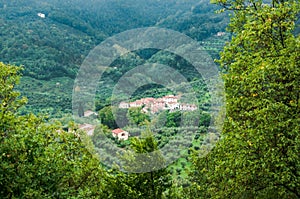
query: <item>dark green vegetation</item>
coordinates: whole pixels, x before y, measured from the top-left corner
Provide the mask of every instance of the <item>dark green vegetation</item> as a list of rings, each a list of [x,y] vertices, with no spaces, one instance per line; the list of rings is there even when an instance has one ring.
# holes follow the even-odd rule
[[[119,156],[112,156],[109,150],[116,146],[122,149],[127,149],[131,148],[132,142],[138,137],[142,135],[144,131],[149,130],[153,133],[153,138],[156,140],[158,149],[163,149],[170,152],[166,157],[175,161],[168,169],[173,176],[173,179],[182,182],[187,179],[188,171],[191,166],[191,162],[189,158],[191,151],[200,149],[202,143],[208,144],[209,140],[204,136],[207,132],[207,128],[210,123],[210,115],[207,113],[199,110],[182,112],[178,111],[173,112],[167,111],[163,111],[155,115],[149,115],[141,112],[141,108],[120,109],[115,107],[107,106],[99,111],[99,118],[102,124],[96,127],[94,134],[91,138],[96,150],[103,159],[118,162]],[[120,127],[131,133],[128,141],[121,141],[112,136],[111,129],[119,128]],[[107,149],[101,152],[101,148],[105,148]],[[176,152],[178,146],[180,150]],[[117,125],[116,121],[120,122]]]
[[[211,139],[203,140],[200,132],[186,131],[186,135],[196,136],[193,142],[194,153],[187,147],[179,153],[190,154],[191,166],[182,158],[167,168],[157,169],[165,161],[157,149],[169,142],[173,142],[169,150],[175,149],[183,141],[178,130],[178,113],[161,112],[162,116],[155,120],[144,115],[135,109],[119,114],[127,118],[131,128],[144,123],[147,127],[135,132],[142,135],[131,139],[121,147],[131,146],[132,151],[125,151],[121,157],[127,171],[143,169],[143,161],[137,155],[156,151],[153,156],[146,156],[152,163],[148,173],[121,173],[117,165],[109,169],[99,162],[95,140],[101,141],[105,133],[110,135],[110,129],[104,125],[97,127],[103,129],[94,134],[98,139],[91,140],[65,117],[63,122],[69,123],[70,133],[63,132],[60,122],[48,122],[31,114],[25,114],[27,110],[22,107],[26,101],[15,90],[21,71],[16,67],[0,62],[0,198],[154,198],[217,198],[260,199],[270,198],[295,199],[300,198],[300,134],[299,118],[300,110],[300,74],[299,61],[300,43],[299,36],[294,30],[300,11],[299,1],[287,0],[273,1],[269,4],[263,4],[259,1],[218,0],[214,2],[233,12],[229,29],[234,34],[231,42],[226,45],[219,59],[225,83],[227,104],[226,109],[226,117],[221,139],[209,154],[204,147],[199,147],[202,141],[210,143]],[[99,100],[99,110],[109,126],[114,127],[109,114],[113,108]],[[188,69],[181,72],[194,83],[199,83],[202,79],[194,79]],[[53,80],[47,82],[55,92],[64,92]],[[174,169],[186,178],[183,182],[172,176]],[[200,126],[206,126],[208,118],[202,114],[199,120]],[[184,167],[189,169],[189,175],[183,174],[179,167]],[[151,129],[151,125],[157,125],[161,131],[156,132]],[[205,87],[201,83],[197,92],[205,91]],[[164,90],[158,92],[158,96],[171,92]],[[138,91],[137,96],[143,96],[143,91]],[[152,89],[164,89],[152,85]],[[164,124],[172,128],[163,128]],[[38,81],[32,83],[40,86]],[[150,58],[146,55],[141,57]],[[164,117],[166,123],[162,122]],[[115,83],[116,79],[111,84]]]
[[[171,0],[165,1],[149,0],[130,0],[124,1],[110,0],[92,1],[88,3],[80,0],[68,1],[49,0],[43,1],[27,0],[22,2],[16,1],[0,1],[0,61],[7,63],[24,66],[23,72],[24,77],[21,82],[20,91],[30,99],[26,109],[35,112],[47,112],[52,116],[59,116],[63,113],[71,113],[71,103],[72,81],[75,77],[78,69],[84,59],[91,50],[102,41],[115,34],[129,29],[153,26],[173,29],[186,34],[200,41],[205,41],[203,45],[213,56],[217,56],[227,38],[213,37],[217,32],[224,31],[225,27],[228,22],[226,15],[215,15],[214,11],[219,7],[202,2],[197,5],[198,1]],[[98,110],[107,104],[106,100],[110,95],[112,86],[122,74],[138,64],[154,61],[172,66],[173,57],[162,55],[149,51],[144,53],[136,52],[140,57],[125,56],[115,61],[116,66],[127,65],[117,70],[107,70],[107,79],[103,78],[105,85],[100,85]],[[187,65],[181,61],[180,71],[186,71]],[[53,88],[53,82],[60,82],[61,89]],[[36,15],[40,12],[47,16],[43,19]],[[141,93],[149,91],[146,87]]]
[[[117,198],[162,198],[167,189],[172,185],[171,176],[168,170],[165,168],[157,170],[153,167],[153,171],[146,173],[135,174],[121,172],[117,169],[107,171],[100,163],[93,152],[92,144],[82,131],[75,132],[74,127],[70,124],[70,134],[62,130],[59,123],[46,123],[42,120],[31,114],[22,116],[18,113],[18,109],[27,102],[24,98],[19,98],[19,93],[13,90],[19,80],[19,76],[20,68],[0,63],[0,89],[1,93],[0,98],[0,116],[1,120],[0,125],[1,132],[0,137],[1,162],[0,169],[1,186],[0,193],[1,198]],[[147,129],[141,137],[132,139],[131,146],[137,154],[156,151],[158,146],[151,132]],[[123,157],[123,161],[127,162],[128,168],[134,168],[134,164],[141,166],[129,152]],[[155,158],[155,163],[163,162],[162,156],[158,153],[152,158]]]
[[[19,94],[13,90],[16,84],[19,80],[19,70],[18,68],[0,63],[0,89],[1,93],[0,98],[0,143],[1,159],[0,172],[0,198],[47,198],[70,197],[74,196],[79,197],[89,197],[91,192],[97,193],[102,180],[105,175],[99,163],[88,151],[78,135],[62,132],[57,124],[47,124],[42,120],[31,114],[24,116],[18,115],[18,109],[27,102],[22,98],[18,98]]]
[[[234,11],[234,16],[231,21],[229,30],[235,35],[221,54],[220,64],[226,72],[223,76],[225,81],[227,105],[226,109],[227,115],[223,130],[223,138],[209,155],[203,158],[198,158],[195,163],[196,171],[193,180],[195,184],[194,194],[199,198],[300,198],[300,158],[299,154],[300,140],[300,91],[299,87],[300,83],[300,46],[299,33],[296,37],[293,33],[295,22],[299,16],[300,6],[299,1],[274,1],[270,4],[263,4],[259,1],[254,1],[248,4],[239,1],[229,0],[225,2],[217,0],[221,5]]]

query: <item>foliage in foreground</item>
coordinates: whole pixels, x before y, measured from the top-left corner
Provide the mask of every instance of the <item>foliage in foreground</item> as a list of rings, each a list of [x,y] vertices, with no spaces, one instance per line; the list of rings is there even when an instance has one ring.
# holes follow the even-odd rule
[[[191,191],[195,198],[203,197],[208,198],[300,198],[300,158],[299,154],[300,144],[300,120],[299,116],[300,98],[299,86],[300,82],[299,54],[300,50],[299,36],[292,35],[296,18],[300,9],[299,1],[288,0],[278,1],[274,0],[269,4],[265,4],[260,1],[237,1],[233,0],[221,1],[216,1],[226,8],[234,11],[234,16],[231,20],[229,30],[235,34],[232,40],[225,48],[221,56],[220,62],[225,72],[224,76],[227,102],[226,111],[227,116],[223,131],[223,138],[211,154],[203,158],[196,158],[195,165],[194,185]]]
[[[32,114],[23,116],[18,115],[18,109],[27,101],[24,99],[18,99],[19,93],[14,91],[14,87],[18,83],[19,79],[18,75],[20,68],[0,63],[0,148],[0,188],[0,198],[54,198],[81,197],[92,198],[93,195],[104,196],[103,190],[105,174],[98,161],[87,150],[81,139],[79,134],[71,133],[67,133],[61,130],[57,124],[47,124]]]
[[[93,155],[92,148],[89,148],[85,135],[75,131],[67,133],[62,130],[59,124],[52,124],[46,123],[32,114],[23,116],[19,115],[18,109],[27,102],[25,99],[19,99],[19,93],[13,90],[19,80],[19,74],[20,68],[13,66],[0,63],[0,89],[1,93],[0,98],[0,155],[1,162],[0,167],[0,198],[117,198],[162,198],[164,192],[170,185],[170,176],[165,168],[161,169],[151,168],[155,170],[145,173],[124,173],[119,170],[106,171],[97,158]],[[131,146],[134,152],[124,156],[128,171],[133,168],[137,168],[143,164],[138,161],[137,155],[158,150],[157,143],[152,135],[149,131],[143,139],[137,138],[133,140]],[[156,154],[152,162],[160,164],[158,161],[162,161],[161,155]]]

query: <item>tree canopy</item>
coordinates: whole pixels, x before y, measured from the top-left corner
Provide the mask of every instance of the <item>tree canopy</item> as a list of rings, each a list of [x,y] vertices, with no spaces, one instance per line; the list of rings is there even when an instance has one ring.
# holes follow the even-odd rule
[[[19,115],[18,110],[27,100],[23,98],[19,98],[19,93],[13,90],[18,82],[20,68],[13,66],[0,63],[0,149],[0,188],[0,198],[68,198],[73,196],[80,197],[90,197],[95,194],[105,197],[103,194],[103,180],[98,178],[106,178],[103,170],[98,161],[87,149],[82,141],[79,133],[70,133],[64,132],[58,124],[45,123],[44,118],[39,118],[32,114],[26,115]]]
[[[226,45],[219,61],[224,71],[223,77],[225,82],[226,96],[226,119],[223,130],[223,137],[209,157],[199,158],[195,161],[198,185],[196,189],[206,192],[206,197],[219,198],[300,198],[300,158],[299,153],[300,141],[299,137],[300,127],[299,109],[300,101],[300,77],[299,58],[300,46],[299,35],[294,35],[293,31],[300,9],[299,1],[287,0],[274,0],[264,4],[262,1],[219,0],[215,1],[233,13],[229,29],[234,35],[230,43]]]

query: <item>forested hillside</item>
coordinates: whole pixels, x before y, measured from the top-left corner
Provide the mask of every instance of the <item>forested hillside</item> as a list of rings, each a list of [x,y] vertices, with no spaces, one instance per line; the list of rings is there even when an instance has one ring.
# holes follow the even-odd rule
[[[173,29],[186,34],[197,40],[203,41],[213,36],[220,31],[224,31],[229,19],[224,15],[215,15],[214,11],[219,8],[206,2],[190,1],[143,1],[139,0],[119,1],[92,1],[88,3],[81,1],[60,1],[50,0],[48,1],[0,1],[0,22],[1,26],[0,49],[0,60],[6,63],[25,66],[23,72],[24,77],[21,81],[20,90],[30,99],[27,107],[33,111],[38,112],[44,111],[52,115],[59,112],[70,113],[71,105],[72,80],[76,77],[78,69],[89,52],[97,45],[110,36],[123,31],[137,28],[154,26]],[[215,58],[224,44],[225,39],[212,38],[203,45]],[[38,13],[45,14],[45,18],[38,17]],[[140,62],[144,62],[151,57],[142,58]],[[56,83],[60,84],[61,88],[55,88]],[[157,56],[151,59],[164,59]],[[125,62],[130,65],[132,61]]]
[[[125,2],[113,1],[93,1],[90,3],[84,3],[81,1],[69,1],[64,2],[58,1],[26,1],[22,2],[10,1],[0,3],[1,15],[1,61],[25,65],[24,75],[33,77],[37,79],[48,79],[63,76],[75,77],[76,71],[87,54],[92,48],[109,36],[129,29],[153,26],[157,24],[163,27],[170,28],[193,35],[192,31],[199,30],[200,24],[205,24],[209,27],[201,27],[207,32],[202,38],[206,38],[214,34],[218,31],[224,30],[225,22],[220,27],[218,22],[222,21],[222,17],[216,17],[211,11],[217,7],[205,5],[203,10],[203,5],[192,9],[193,2],[186,3],[180,2],[175,3],[171,1],[162,2],[160,1],[139,1],[133,0]],[[46,18],[41,18],[36,14],[44,13]],[[202,11],[198,13],[197,9]],[[194,33],[194,36],[199,35]]]

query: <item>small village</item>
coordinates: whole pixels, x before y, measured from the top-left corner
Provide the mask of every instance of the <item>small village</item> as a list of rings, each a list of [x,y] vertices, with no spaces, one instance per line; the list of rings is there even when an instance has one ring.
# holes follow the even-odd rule
[[[197,110],[197,106],[194,104],[181,103],[179,100],[181,96],[177,95],[178,96],[172,95],[168,95],[161,98],[144,98],[131,102],[122,102],[119,104],[119,108],[123,108],[124,109],[142,107],[142,111],[145,113],[149,113],[154,114],[164,110],[175,111],[193,111]],[[130,135],[129,132],[119,128],[112,130],[112,136],[118,139],[119,140],[128,140]],[[87,135],[92,136],[94,130],[96,126],[91,124],[84,123],[79,125],[79,128],[87,133]],[[90,110],[88,110],[84,112],[84,117],[98,116],[96,115],[98,114]]]
[[[161,98],[143,98],[139,100],[137,100],[133,102],[121,102],[119,106],[119,108],[144,107],[141,110],[145,113],[149,113],[154,114],[158,112],[163,110],[178,111],[192,111],[197,110],[197,106],[194,104],[179,103],[180,96],[178,95],[176,96],[172,95],[168,95]]]

